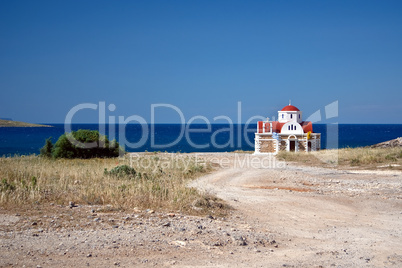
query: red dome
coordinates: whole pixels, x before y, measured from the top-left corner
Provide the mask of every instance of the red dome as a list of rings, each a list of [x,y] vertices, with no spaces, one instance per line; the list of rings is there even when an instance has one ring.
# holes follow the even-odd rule
[[[285,106],[281,111],[300,111],[298,108],[292,105],[287,105],[289,106]]]

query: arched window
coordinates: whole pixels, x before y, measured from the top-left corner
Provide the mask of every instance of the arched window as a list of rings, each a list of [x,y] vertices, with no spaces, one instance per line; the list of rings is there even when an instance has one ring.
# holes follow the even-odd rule
[[[292,118],[292,114],[291,113],[290,118]]]
[[[284,114],[282,114],[282,118],[284,118]]]

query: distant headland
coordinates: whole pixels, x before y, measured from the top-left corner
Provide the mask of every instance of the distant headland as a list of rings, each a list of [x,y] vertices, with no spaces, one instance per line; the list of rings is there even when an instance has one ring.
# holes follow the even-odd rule
[[[0,119],[0,127],[52,127],[48,125],[36,124],[21,122],[17,121],[9,120]]]

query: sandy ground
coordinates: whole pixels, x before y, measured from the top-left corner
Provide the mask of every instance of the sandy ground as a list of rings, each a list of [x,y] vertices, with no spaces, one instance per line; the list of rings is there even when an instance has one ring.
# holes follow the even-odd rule
[[[0,210],[0,267],[58,267],[85,266],[108,267],[113,266],[128,267],[169,266],[180,267],[397,267],[402,267],[402,173],[398,171],[358,171],[299,166],[289,163],[280,162],[273,158],[245,154],[221,153],[196,154],[197,158],[212,161],[217,170],[193,182],[190,186],[219,196],[235,209],[225,218],[197,217],[163,212],[143,211],[136,209],[128,213],[108,211],[99,207],[79,206],[72,208],[65,206],[51,206],[47,208],[34,208],[30,211],[12,212]]]

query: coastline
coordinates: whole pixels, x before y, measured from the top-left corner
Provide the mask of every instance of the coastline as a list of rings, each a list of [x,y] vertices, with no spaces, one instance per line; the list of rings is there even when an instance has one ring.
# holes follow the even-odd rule
[[[36,124],[23,122],[18,121],[6,120],[0,119],[0,127],[53,127],[49,125]]]

